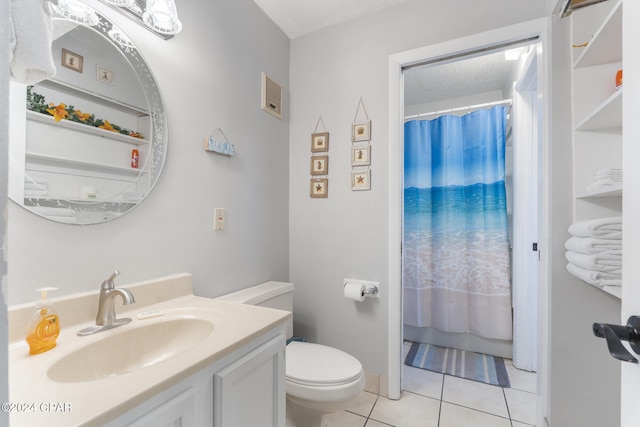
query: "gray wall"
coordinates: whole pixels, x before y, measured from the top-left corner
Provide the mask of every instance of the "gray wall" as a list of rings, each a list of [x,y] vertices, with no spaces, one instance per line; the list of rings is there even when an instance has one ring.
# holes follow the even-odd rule
[[[296,334],[346,350],[361,360],[368,371],[387,374],[388,252],[388,128],[389,100],[388,65],[389,55],[545,16],[545,2],[494,0],[489,8],[486,1],[460,0],[436,6],[431,2],[411,0],[359,19],[314,32],[293,40],[291,46],[291,109],[293,113],[290,131],[290,280],[296,284],[294,326]],[[372,124],[371,178],[372,190],[351,192],[350,187],[350,131],[361,96]],[[309,195],[310,137],[321,115],[330,134],[329,155],[329,198],[312,200]],[[355,303],[342,297],[342,278],[354,278],[381,281],[381,299]]]
[[[13,203],[9,204],[9,303],[14,304],[35,301],[35,289],[46,284],[61,288],[52,297],[98,289],[102,281],[115,269],[122,271],[118,283],[124,284],[181,272],[193,273],[196,294],[215,296],[265,281],[288,279],[288,239],[289,50],[290,41],[251,0],[221,1],[180,2],[179,13],[185,29],[168,42],[124,20],[118,14],[110,13],[136,43],[155,74],[168,111],[169,149],[163,173],[150,197],[128,215],[102,225],[80,226],[57,224],[30,214]],[[285,87],[285,115],[281,121],[260,109],[261,77],[262,70]],[[203,141],[219,126],[236,149],[236,157],[229,157],[203,151]],[[214,207],[226,207],[226,231],[212,232]]]
[[[8,346],[7,297],[7,259],[6,246],[7,224],[6,208],[8,201],[7,171],[8,167],[8,124],[9,118],[6,113],[0,116],[0,212],[2,216],[0,220],[0,378],[8,379]],[[8,57],[9,47],[8,29],[9,21],[10,1],[0,2],[0,107],[7,112],[9,79]],[[0,384],[0,402],[9,402],[7,380],[2,380]],[[1,411],[0,416],[0,425],[9,425],[8,413]]]

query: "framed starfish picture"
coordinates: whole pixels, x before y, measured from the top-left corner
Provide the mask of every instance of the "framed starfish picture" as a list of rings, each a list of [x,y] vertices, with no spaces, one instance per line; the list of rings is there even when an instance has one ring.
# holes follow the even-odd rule
[[[310,184],[310,198],[328,198],[328,179],[324,178],[325,179],[311,179]]]
[[[352,178],[351,182],[353,191],[366,190],[371,190],[370,179],[370,169],[360,171],[352,171]]]

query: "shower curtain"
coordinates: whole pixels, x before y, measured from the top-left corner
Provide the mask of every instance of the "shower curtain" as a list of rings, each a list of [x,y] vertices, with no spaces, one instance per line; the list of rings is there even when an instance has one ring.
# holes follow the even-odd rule
[[[447,332],[469,333],[486,338],[512,340],[511,289],[509,267],[510,260],[507,221],[505,178],[505,106],[497,106],[462,116],[445,115],[433,120],[408,121],[405,125],[403,279],[404,323],[412,326],[431,327]]]

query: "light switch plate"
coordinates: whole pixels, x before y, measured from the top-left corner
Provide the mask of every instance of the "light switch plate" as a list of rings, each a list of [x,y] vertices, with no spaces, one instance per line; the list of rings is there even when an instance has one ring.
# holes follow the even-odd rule
[[[226,215],[226,210],[223,208],[214,208],[214,231],[222,231],[225,229]]]

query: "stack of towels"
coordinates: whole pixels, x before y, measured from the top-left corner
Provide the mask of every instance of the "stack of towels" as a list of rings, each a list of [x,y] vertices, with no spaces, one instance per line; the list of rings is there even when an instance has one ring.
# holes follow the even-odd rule
[[[621,286],[622,270],[622,217],[612,217],[574,222],[568,230],[572,237],[568,239],[565,245],[568,263],[567,268],[570,273],[584,281],[597,287],[612,286]]]
[[[616,186],[621,184],[623,179],[622,173],[622,169],[616,168],[609,168],[607,169],[601,170],[595,173],[592,184],[586,189],[590,191],[601,190],[606,189],[610,187]]]
[[[25,176],[24,191],[24,198],[43,198],[49,196],[48,187],[48,181],[45,179],[34,178]]]

